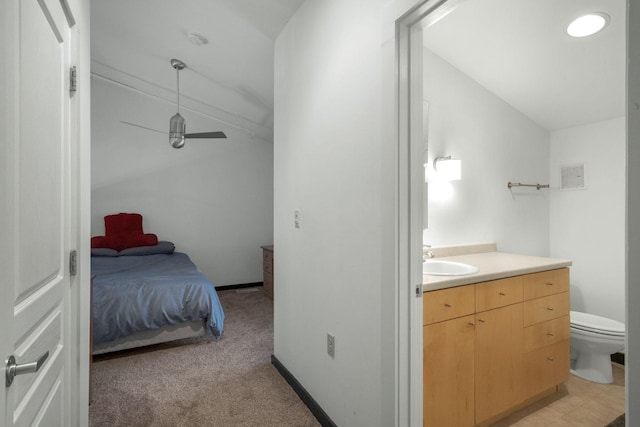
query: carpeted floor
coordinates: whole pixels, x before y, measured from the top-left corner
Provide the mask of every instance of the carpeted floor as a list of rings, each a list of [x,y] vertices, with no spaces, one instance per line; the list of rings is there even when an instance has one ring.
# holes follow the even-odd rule
[[[218,292],[225,312],[225,327],[223,337],[218,341],[208,338],[184,340],[179,344],[163,344],[142,350],[135,350],[94,357],[93,367],[93,401],[90,407],[90,427],[183,426],[239,427],[248,426],[291,426],[299,427],[320,425],[308,409],[271,364],[270,357],[273,351],[273,314],[272,303],[261,291],[242,293],[231,290]]]

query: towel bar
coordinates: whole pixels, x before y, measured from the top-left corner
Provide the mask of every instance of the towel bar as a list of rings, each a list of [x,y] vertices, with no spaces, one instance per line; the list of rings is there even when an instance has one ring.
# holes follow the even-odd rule
[[[528,184],[516,183],[508,182],[507,186],[510,190],[513,187],[535,187],[538,191],[542,188],[550,188],[549,184],[544,185],[542,184]]]

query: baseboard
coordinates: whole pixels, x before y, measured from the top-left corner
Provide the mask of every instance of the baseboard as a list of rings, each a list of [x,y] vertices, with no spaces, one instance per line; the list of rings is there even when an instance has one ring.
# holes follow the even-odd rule
[[[616,354],[612,354],[611,357],[612,362],[625,366],[625,354],[623,353],[614,353]]]
[[[271,361],[274,366],[305,404],[323,427],[337,427],[337,426],[320,406],[306,390],[297,380],[289,370],[272,354]]]
[[[253,287],[261,287],[263,286],[263,282],[255,282],[251,283],[239,284],[229,285],[217,286],[215,291],[221,291]]]

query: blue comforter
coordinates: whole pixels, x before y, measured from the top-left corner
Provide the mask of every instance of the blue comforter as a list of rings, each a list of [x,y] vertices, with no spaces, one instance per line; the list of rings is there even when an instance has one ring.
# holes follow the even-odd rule
[[[137,332],[185,322],[201,320],[206,321],[209,330],[217,340],[223,332],[224,314],[214,286],[196,267],[186,254],[175,252],[171,254],[159,254],[139,256],[92,257],[93,293],[92,309],[93,323],[93,343],[98,344],[111,341]]]

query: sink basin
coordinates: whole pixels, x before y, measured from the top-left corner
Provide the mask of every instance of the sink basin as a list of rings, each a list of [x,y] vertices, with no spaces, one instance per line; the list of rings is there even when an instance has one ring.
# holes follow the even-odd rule
[[[467,264],[458,262],[442,260],[428,260],[423,263],[423,274],[447,276],[461,276],[473,274],[479,271],[477,267]]]

